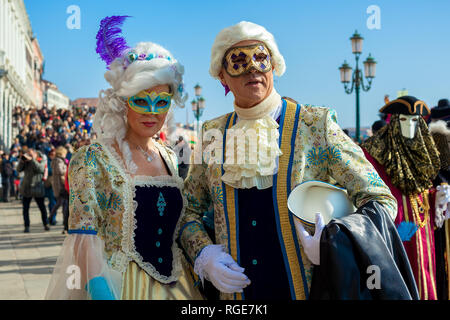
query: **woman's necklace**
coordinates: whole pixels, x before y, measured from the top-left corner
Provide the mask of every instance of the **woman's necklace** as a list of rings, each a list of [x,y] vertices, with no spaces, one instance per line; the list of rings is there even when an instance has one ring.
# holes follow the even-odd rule
[[[145,159],[149,162],[153,161],[154,157],[148,153],[148,151],[146,151],[139,145],[138,144],[137,149],[147,158]],[[152,150],[148,150],[150,151]]]

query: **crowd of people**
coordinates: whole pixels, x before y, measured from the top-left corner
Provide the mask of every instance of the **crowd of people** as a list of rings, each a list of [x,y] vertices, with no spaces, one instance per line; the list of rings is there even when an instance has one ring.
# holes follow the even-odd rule
[[[13,111],[13,130],[18,132],[12,145],[6,150],[0,150],[1,162],[1,170],[2,202],[9,202],[11,198],[23,201],[24,232],[29,232],[29,210],[30,202],[34,198],[40,210],[45,230],[49,230],[49,225],[56,225],[56,210],[61,206],[63,207],[64,234],[67,230],[68,204],[68,193],[64,187],[66,183],[65,176],[68,164],[74,151],[96,138],[96,134],[91,131],[95,108],[86,106],[67,109],[48,108],[44,107],[40,109],[17,106]],[[44,203],[47,197],[48,201],[47,207]]]

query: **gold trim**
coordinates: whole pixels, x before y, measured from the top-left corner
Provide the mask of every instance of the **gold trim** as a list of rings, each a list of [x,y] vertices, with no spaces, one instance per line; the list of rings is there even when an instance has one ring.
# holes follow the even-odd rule
[[[448,220],[445,221],[446,243],[446,265],[448,285],[448,295],[450,301],[450,221]]]
[[[419,288],[419,297],[421,298],[423,294],[422,287],[422,276],[420,259],[421,255],[420,253],[419,234],[421,231],[419,228],[416,232],[415,236],[414,234],[416,241],[416,245],[417,265],[417,277],[416,281],[418,282]],[[413,216],[413,221],[414,219],[414,214]]]
[[[229,224],[229,228],[230,252],[231,255],[235,261],[238,261],[237,252],[237,243],[236,220],[236,214],[234,188],[226,184],[225,184],[226,197],[225,202],[226,200],[227,209],[225,213],[227,215]],[[225,129],[229,129],[233,124],[236,114],[234,111],[227,128]],[[236,300],[242,300],[242,293],[236,293]],[[226,139],[225,137],[224,154],[226,154]]]
[[[415,114],[418,106],[419,108],[420,106],[420,114],[422,114],[423,108],[424,106],[430,115],[430,113],[431,113],[425,102],[420,100],[416,101],[412,107],[411,108],[411,104],[404,100],[400,99],[396,99],[388,103],[379,110],[379,112],[383,113],[384,110],[389,106],[395,103],[400,103],[406,105],[410,113],[411,114]]]
[[[421,299],[426,300],[428,300],[428,290],[427,283],[424,270],[425,269],[424,264],[423,257],[424,259],[423,249],[423,245],[422,236],[421,231],[422,233],[422,229],[419,228],[416,233],[418,242],[419,244],[418,249],[419,247],[419,253],[418,257],[419,261],[419,272],[418,277],[423,279],[420,280],[423,281],[423,297],[421,297]],[[415,216],[413,215],[414,220],[415,220]],[[417,221],[414,222],[417,224]]]
[[[430,234],[431,230],[431,223],[428,223],[425,229],[426,233],[426,237],[427,249],[429,264],[428,262],[429,268],[430,280],[432,285],[432,289],[434,296],[435,299],[437,299],[437,293],[436,284],[433,267],[433,262],[431,254],[431,248],[430,244],[431,240]]]
[[[428,224],[429,216],[429,210],[430,208],[428,200],[428,194],[429,194],[428,190],[426,190],[422,193],[413,195],[409,195],[410,202],[412,211],[415,216],[419,228],[422,228]],[[424,216],[423,221],[420,215],[420,209],[422,209]],[[424,201],[421,201],[419,195],[422,195],[422,200]]]
[[[406,200],[406,196],[402,194],[403,207],[404,215],[404,220],[407,222],[409,222],[408,208]]]
[[[287,176],[291,152],[294,152],[291,147],[291,140],[295,123],[295,117],[297,105],[285,99],[286,103],[286,109],[283,127],[280,147],[282,154],[279,159],[279,165],[276,189],[277,195],[277,200],[279,217],[281,232],[292,278],[292,282],[294,286],[294,290],[297,300],[305,300],[306,298],[302,276],[300,262],[297,256],[294,237],[292,230],[295,230],[295,226],[291,225],[289,217],[289,211],[287,205],[287,200],[288,196],[287,191]],[[303,262],[307,259],[303,251],[303,248],[299,248]]]
[[[279,217],[283,243],[287,257],[294,287],[294,291],[297,299],[305,300],[306,298],[301,270],[300,262],[297,256],[294,237],[292,230],[295,230],[295,226],[291,225],[289,218],[289,211],[287,207],[287,177],[290,155],[293,151],[291,147],[291,140],[295,123],[295,116],[298,105],[286,100],[286,110],[282,133],[280,150],[281,149],[283,153],[279,160],[279,165],[277,183],[276,187],[278,208]],[[237,245],[236,222],[236,213],[234,193],[235,189],[225,184],[226,192],[227,215],[230,229],[230,252],[233,258],[237,261]],[[300,251],[303,262],[308,260],[301,247]],[[231,127],[235,116],[235,112],[229,122],[227,129]],[[242,295],[238,293],[236,299],[242,300]]]
[[[427,106],[424,101],[418,100],[420,101],[416,101],[414,105],[414,114],[415,112],[417,107],[420,106],[420,114],[424,113],[423,112],[423,108],[425,107],[425,108],[428,112],[429,115],[431,112],[429,108]]]

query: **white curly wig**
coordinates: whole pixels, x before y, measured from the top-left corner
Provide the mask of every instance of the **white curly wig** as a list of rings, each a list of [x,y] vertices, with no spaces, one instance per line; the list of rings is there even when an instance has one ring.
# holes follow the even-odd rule
[[[99,138],[110,139],[115,139],[120,142],[125,137],[127,128],[126,121],[128,108],[126,102],[126,98],[133,96],[145,89],[160,85],[168,84],[173,94],[172,102],[183,109],[187,96],[184,90],[182,77],[184,73],[184,67],[174,59],[171,53],[160,45],[149,42],[141,42],[134,48],[127,49],[121,57],[117,58],[109,65],[109,69],[104,76],[112,88],[100,91],[99,98],[99,103],[94,117],[93,128]],[[130,62],[129,58],[130,54],[135,54],[135,57],[147,57],[152,55],[152,59],[138,58],[134,61]]]
[[[225,53],[230,47],[239,42],[245,40],[257,40],[262,42],[267,46],[271,53],[271,54],[276,76],[282,76],[286,69],[285,61],[279,50],[273,35],[263,27],[254,23],[245,21],[242,21],[237,24],[226,28],[219,32],[215,39],[214,43],[211,50],[210,75],[219,80],[219,74],[221,70],[223,58]]]

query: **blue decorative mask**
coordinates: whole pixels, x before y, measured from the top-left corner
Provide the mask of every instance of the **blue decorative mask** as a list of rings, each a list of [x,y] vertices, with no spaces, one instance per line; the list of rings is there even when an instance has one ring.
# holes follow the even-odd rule
[[[163,114],[168,112],[171,104],[171,99],[173,95],[166,92],[157,93],[153,91],[143,90],[136,95],[128,98],[127,101],[129,107],[134,111],[140,114]]]

